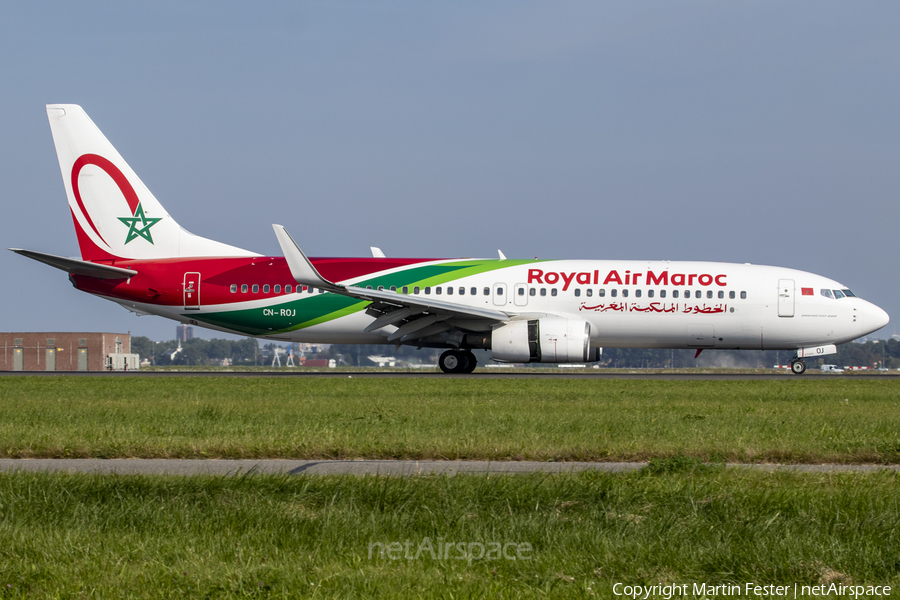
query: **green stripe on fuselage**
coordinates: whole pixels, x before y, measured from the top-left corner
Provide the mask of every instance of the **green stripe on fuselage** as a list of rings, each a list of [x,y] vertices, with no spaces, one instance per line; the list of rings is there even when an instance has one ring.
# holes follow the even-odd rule
[[[183,314],[184,317],[252,335],[268,335],[306,328],[363,310],[369,303],[333,293],[312,294],[304,293],[281,296],[284,301],[269,305],[252,308],[219,312]],[[354,286],[390,289],[395,286],[398,290],[404,287],[432,287],[463,278],[505,268],[545,261],[521,260],[467,260],[414,267],[356,282]]]

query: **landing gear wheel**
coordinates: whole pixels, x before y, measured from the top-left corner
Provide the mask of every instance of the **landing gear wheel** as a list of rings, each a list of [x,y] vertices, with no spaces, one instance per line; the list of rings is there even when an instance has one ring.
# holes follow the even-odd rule
[[[439,361],[439,368],[445,373],[464,373],[469,364],[469,360],[465,353],[454,350],[448,350],[441,354]]]
[[[477,366],[477,360],[474,354],[470,351],[467,350],[460,353],[464,355],[464,356],[467,361],[467,367],[461,372],[466,373],[472,373]]]
[[[791,369],[794,374],[799,375],[805,373],[806,369],[805,363],[802,359],[798,359],[791,362]]]

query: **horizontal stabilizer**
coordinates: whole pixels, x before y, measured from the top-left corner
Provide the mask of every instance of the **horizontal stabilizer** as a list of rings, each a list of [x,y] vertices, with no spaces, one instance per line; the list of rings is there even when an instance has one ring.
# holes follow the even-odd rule
[[[32,251],[22,249],[10,248],[11,251],[75,275],[89,276],[101,279],[125,279],[137,275],[138,271],[101,264]]]

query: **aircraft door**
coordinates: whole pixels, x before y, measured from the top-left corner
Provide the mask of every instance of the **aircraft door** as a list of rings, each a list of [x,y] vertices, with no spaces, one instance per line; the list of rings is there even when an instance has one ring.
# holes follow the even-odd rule
[[[495,283],[493,286],[493,301],[495,305],[500,306],[505,306],[507,302],[507,297],[506,293],[507,287],[505,283]]]
[[[184,298],[184,306],[185,310],[200,310],[200,273],[193,272],[191,273],[185,273],[183,290]]]
[[[514,286],[514,302],[516,306],[526,306],[528,301],[528,285],[520,283]]]
[[[778,283],[778,317],[794,317],[794,280],[786,279],[781,279]]]

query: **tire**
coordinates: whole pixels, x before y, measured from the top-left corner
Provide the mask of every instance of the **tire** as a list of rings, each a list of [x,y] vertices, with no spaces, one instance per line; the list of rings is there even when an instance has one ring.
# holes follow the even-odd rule
[[[464,353],[454,350],[448,350],[441,354],[439,361],[439,368],[445,373],[463,373],[468,366],[469,362]]]
[[[466,373],[472,373],[477,366],[477,359],[472,352],[467,350],[462,352],[462,353],[467,361],[467,367],[461,372]]]
[[[802,375],[806,370],[806,366],[804,360],[796,360],[791,362],[791,369],[794,374],[798,375]]]

